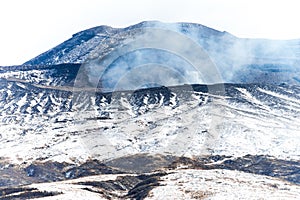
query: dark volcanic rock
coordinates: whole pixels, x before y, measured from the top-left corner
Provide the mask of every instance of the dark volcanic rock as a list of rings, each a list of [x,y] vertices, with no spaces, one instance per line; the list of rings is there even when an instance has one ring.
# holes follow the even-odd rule
[[[25,188],[19,187],[21,188],[10,188],[0,189],[0,200],[17,200],[41,198],[43,197],[54,196],[61,194],[62,193],[57,192],[53,192],[39,191],[38,189],[34,188]]]
[[[118,158],[105,163],[107,164],[105,165],[121,170],[119,171],[123,171],[131,173],[144,173],[151,172],[157,170],[162,169],[167,166],[174,161],[175,161],[176,157],[172,156],[157,155],[143,154],[136,154],[138,155],[134,155]]]
[[[80,165],[75,165],[63,162],[63,163],[47,161],[48,162],[35,162],[22,169],[18,166],[13,166],[3,167],[0,171],[0,187],[4,187],[20,185],[25,185],[35,183],[59,181],[87,176],[103,174],[122,174],[123,172],[119,170],[114,169],[106,165],[99,161],[95,160],[89,160],[84,163]]]
[[[123,199],[127,198],[134,199],[144,199],[148,194],[154,187],[159,186],[160,177],[167,175],[167,173],[152,173],[154,174],[144,175],[120,176],[115,179],[117,180],[99,181],[95,181],[79,182],[80,185],[93,186],[95,189],[85,188],[89,191],[102,194],[109,199],[117,199],[115,198]],[[122,195],[116,195],[117,191],[124,194]]]
[[[278,159],[264,155],[246,155],[242,157],[237,158],[229,156],[216,155],[216,156],[201,157],[193,159],[184,157],[180,157],[169,166],[171,168],[175,168],[180,165],[184,165],[190,168],[203,169],[223,169],[243,171],[244,172],[269,176],[272,177],[276,177],[296,184],[300,184],[300,161],[293,161]]]

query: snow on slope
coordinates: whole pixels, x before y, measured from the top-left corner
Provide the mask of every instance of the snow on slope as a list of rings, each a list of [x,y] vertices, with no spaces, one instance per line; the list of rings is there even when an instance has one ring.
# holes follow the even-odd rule
[[[163,177],[161,182],[163,185],[152,190],[146,199],[158,199],[162,196],[166,199],[174,199],[175,195],[177,199],[209,199],[211,200],[224,199],[296,199],[300,197],[299,186],[293,185],[293,186],[283,182],[267,177],[255,175],[251,175],[246,173],[224,170],[195,170],[185,169],[183,170],[176,170],[168,175]]]
[[[147,89],[134,92],[116,92],[112,98],[109,94],[99,94],[84,92],[77,102],[69,91],[32,87],[29,83],[15,82],[5,82],[1,104],[1,138],[0,157],[5,157],[15,163],[21,163],[25,161],[44,160],[51,160],[73,162],[74,158],[80,162],[92,157],[102,160],[111,159],[131,154],[144,153],[159,153],[186,156],[209,154],[242,156],[247,154],[258,155],[270,155],[278,158],[299,160],[300,143],[299,132],[300,123],[299,86],[290,87],[286,85],[278,86],[274,85],[232,84],[225,85],[225,95],[213,95],[205,92],[205,87],[195,85],[192,91],[177,90],[178,94],[165,88]],[[285,95],[289,89],[289,96]],[[9,148],[10,154],[6,154]]]
[[[82,178],[71,180],[58,182],[31,184],[23,187],[23,189],[29,189],[33,188],[37,191],[52,193],[54,195],[33,199],[49,200],[95,199],[145,199],[149,200],[154,199],[208,199],[277,199],[298,199],[300,196],[300,186],[296,185],[271,177],[260,175],[255,175],[248,173],[236,171],[218,169],[213,170],[177,169],[165,171],[166,175],[159,177],[152,176],[152,178],[147,179],[138,186],[130,190],[126,189],[128,182],[122,182],[122,178],[130,176],[134,178],[138,174],[123,174],[105,175],[89,176]],[[119,190],[111,190],[109,183],[121,184]],[[22,192],[18,194],[14,193],[6,196],[6,198],[22,195]],[[29,192],[27,192],[27,199],[32,199]],[[148,173],[143,176],[148,176],[156,173]],[[152,186],[150,181],[153,181]],[[25,197],[26,192],[23,192]],[[133,194],[138,196],[131,196]]]

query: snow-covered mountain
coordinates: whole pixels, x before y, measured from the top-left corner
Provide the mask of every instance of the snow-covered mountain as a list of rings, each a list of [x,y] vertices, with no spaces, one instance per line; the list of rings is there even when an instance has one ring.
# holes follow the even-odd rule
[[[185,23],[168,24],[159,22],[144,22],[132,26],[118,29],[105,26],[96,27],[74,34],[72,38],[20,66],[0,67],[0,199],[73,199],[79,196],[86,199],[158,199],[163,196],[172,200],[175,194],[179,199],[196,198],[217,199],[221,197],[250,199],[257,198],[297,199],[300,195],[299,183],[300,121],[300,40],[279,41],[262,39],[244,39],[197,24]]]
[[[143,29],[156,27],[159,28],[166,28],[171,29],[175,31],[181,31],[182,33],[189,34],[197,33],[196,37],[197,36],[199,40],[206,38],[219,39],[219,40],[223,37],[228,37],[228,39],[235,39],[235,37],[225,32],[221,32],[199,24],[185,23],[171,24],[163,23],[156,21],[146,21],[135,25],[124,28],[114,28],[107,26],[102,26],[96,27],[79,32],[73,35],[70,39],[42,54],[24,63],[24,65],[52,65],[66,63],[82,63],[86,61],[93,50],[94,51],[100,45],[102,49],[97,49],[99,56],[109,51],[114,47],[120,44],[124,40],[134,36],[142,33]],[[209,47],[207,44],[205,47]]]
[[[221,94],[209,94],[209,86],[203,85],[179,86],[167,88],[163,87],[133,91],[106,93],[97,93],[88,91],[80,92],[79,96],[68,87],[51,86],[47,87],[13,80],[2,80],[0,89],[2,94],[0,107],[1,107],[2,153],[6,155],[5,150],[22,141],[9,156],[13,159],[20,155],[22,161],[31,160],[56,158],[60,160],[61,155],[67,158],[78,157],[83,148],[88,148],[88,153],[97,154],[107,148],[112,147],[107,154],[97,155],[103,159],[107,159],[111,156],[124,155],[131,153],[169,153],[179,155],[196,155],[206,153],[233,155],[258,154],[274,155],[279,158],[294,159],[299,159],[299,129],[300,105],[299,86],[255,84],[228,84],[215,86]],[[32,144],[32,137],[39,137],[41,151]],[[99,136],[99,141],[94,139],[89,145],[89,139]],[[83,147],[79,144],[83,141],[89,147]],[[103,146],[98,144],[109,141]],[[178,145],[182,145],[182,148],[177,149]],[[68,146],[62,145],[61,140]]]
[[[171,30],[171,32],[183,35],[191,39],[199,45],[204,50],[215,65],[219,72],[223,82],[254,82],[256,77],[260,77],[260,81],[277,82],[299,83],[300,77],[300,40],[279,40],[257,39],[250,39],[238,38],[226,32],[221,32],[202,25],[190,23],[165,23],[154,21],[144,22],[124,28],[114,28],[106,26],[101,26],[82,31],[73,35],[70,39],[42,54],[28,61],[23,65],[52,65],[68,63],[76,63],[81,64],[96,58],[100,59],[109,54],[129,39],[137,37],[152,29]],[[150,53],[140,48],[135,57]],[[163,57],[169,57],[175,61],[171,65],[176,65],[175,55],[166,55]],[[157,61],[159,59],[157,55],[151,55],[151,59]],[[159,55],[163,52],[158,52],[156,48],[155,50]],[[128,61],[131,55],[126,55]],[[179,43],[185,43],[185,41],[179,41]],[[241,73],[244,76],[240,77]]]

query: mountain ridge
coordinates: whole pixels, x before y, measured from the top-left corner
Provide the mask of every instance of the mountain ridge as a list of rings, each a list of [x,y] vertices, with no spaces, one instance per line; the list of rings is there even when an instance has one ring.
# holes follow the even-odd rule
[[[166,28],[171,27],[177,29],[176,25],[177,26],[182,26],[184,30],[184,28],[188,28],[188,26],[198,27],[200,29],[205,29],[212,33],[219,33],[217,34],[222,35],[227,32],[221,32],[216,30],[200,24],[183,22],[173,23],[164,23],[157,21],[144,21],[137,24],[132,25],[124,28],[115,28],[105,25],[98,26],[87,29],[73,34],[71,38],[63,42],[57,46],[51,49],[24,63],[23,65],[49,64],[61,64],[62,62],[49,62],[48,58],[46,62],[44,59],[50,56],[52,60],[52,58],[57,58],[53,54],[63,54],[66,52],[59,52],[69,47],[69,44],[76,45],[80,45],[82,41],[86,42],[92,39],[98,35],[100,35],[103,37],[108,37],[119,32],[123,31],[127,31],[132,29],[149,28],[153,27],[160,28]],[[80,63],[85,61],[81,59],[79,60],[72,60],[71,63]],[[99,44],[102,42],[97,40],[95,43]],[[65,63],[70,63],[71,62],[64,62]]]
[[[53,65],[69,63],[83,64],[107,58],[110,54],[133,38],[141,36],[149,29],[153,28],[156,29],[169,30],[175,34],[179,34],[194,41],[207,55],[210,60],[214,63],[216,69],[220,75],[223,82],[242,82],[246,80],[238,77],[241,72],[246,73],[246,76],[252,77],[253,73],[261,76],[265,73],[264,64],[274,67],[266,76],[274,77],[275,82],[284,83],[298,84],[300,79],[300,40],[277,40],[238,38],[229,33],[216,30],[200,24],[190,23],[164,23],[156,21],[145,21],[140,23],[123,28],[114,28],[107,26],[101,26],[95,27],[75,33],[72,38],[26,62],[22,65]],[[136,53],[132,52],[128,54],[121,55],[115,62],[121,61],[118,65],[121,67],[122,62],[131,62],[141,54],[146,60],[149,50],[143,49],[139,49]],[[159,49],[153,49],[149,52],[152,53],[152,62],[158,63],[161,58]],[[168,59],[178,63],[178,59],[172,55],[165,54]],[[169,63],[167,67],[172,68],[172,65],[179,65],[174,63]],[[294,71],[293,73],[286,73],[288,68]],[[187,68],[184,64],[181,68]],[[253,72],[252,66],[255,66]],[[186,42],[182,41],[183,45]],[[250,81],[254,78],[249,78]]]
[[[219,31],[201,24],[184,22],[170,23],[165,23],[158,21],[144,21],[137,24],[122,28],[115,28],[105,25],[98,26],[83,30],[73,34],[71,38],[63,42],[57,46],[37,56],[24,63],[24,65],[43,64],[59,64],[51,62],[53,63],[42,61],[44,60],[40,58],[44,58],[47,54],[48,57],[50,54],[52,59],[54,54],[59,50],[63,50],[61,48],[62,45],[68,47],[68,43],[75,42],[73,45],[79,45],[82,40],[86,42],[99,34],[106,37],[110,37],[120,32],[125,32],[129,30],[135,29],[152,28],[160,28],[169,29],[180,32],[185,34],[193,29],[198,31],[201,35],[207,39],[211,37],[222,37],[226,36],[225,40],[226,39],[231,40],[244,40],[247,44],[247,41],[268,42],[276,42],[274,41],[281,42],[290,42],[296,45],[300,45],[300,39],[286,40],[278,40],[259,38],[239,38],[225,31]],[[82,60],[76,60],[71,63],[81,63],[85,61],[81,59]],[[100,44],[102,41],[96,41]],[[89,52],[89,49],[85,51]],[[206,49],[204,45],[203,48]],[[71,62],[64,62],[69,63]]]

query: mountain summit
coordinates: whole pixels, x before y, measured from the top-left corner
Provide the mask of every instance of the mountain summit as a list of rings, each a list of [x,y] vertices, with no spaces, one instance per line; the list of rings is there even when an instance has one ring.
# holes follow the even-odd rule
[[[91,59],[107,57],[116,49],[125,44],[134,38],[142,35],[148,30],[154,29],[169,30],[174,33],[184,36],[192,40],[204,51],[214,64],[220,75],[223,82],[255,82],[259,76],[260,81],[278,83],[299,83],[300,77],[299,73],[300,69],[300,40],[279,40],[257,39],[250,39],[238,38],[226,32],[221,32],[199,24],[189,23],[164,23],[156,21],[147,21],[124,28],[114,28],[107,26],[99,26],[76,33],[68,40],[34,58],[23,64],[26,65],[53,65],[69,63],[83,64],[90,61]],[[123,60],[118,64],[121,65],[124,60],[134,62],[141,55],[144,60],[147,54],[149,60],[157,62],[162,56],[174,61],[171,65],[179,65],[174,56],[157,50],[153,51],[142,49],[143,43],[139,50],[122,56]],[[180,45],[178,50],[186,41],[173,41]],[[159,38],[164,36],[156,35]],[[149,52],[153,54],[149,57]],[[182,68],[187,66],[182,64]]]
[[[75,34],[68,40],[51,49],[28,61],[23,64],[26,65],[50,65],[66,63],[82,63],[88,59],[88,55],[98,46],[103,46],[104,51],[108,49],[113,46],[120,41],[124,40],[124,38],[129,38],[133,35],[129,35],[131,30],[143,29],[150,28],[160,28],[169,29],[180,32],[185,33],[197,33],[197,37],[202,38],[208,38],[212,37],[219,38],[227,34],[225,32],[221,32],[199,24],[187,23],[164,23],[156,21],[146,21],[124,28],[114,28],[107,26],[100,26],[81,31]],[[134,34],[140,34],[138,32]]]

